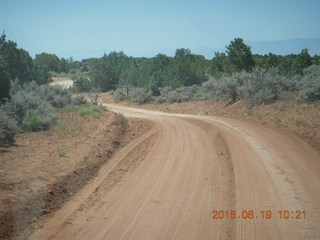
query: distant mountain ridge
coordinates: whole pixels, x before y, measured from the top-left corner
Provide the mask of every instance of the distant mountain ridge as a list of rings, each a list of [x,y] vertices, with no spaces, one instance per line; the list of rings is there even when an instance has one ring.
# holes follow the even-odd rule
[[[256,41],[258,42],[250,41],[245,41],[251,48],[253,53],[265,54],[272,53],[281,55],[296,54],[300,53],[302,49],[307,48],[309,49],[309,53],[312,55],[320,55],[320,38],[295,38],[297,39],[292,39],[273,41]]]
[[[293,39],[270,41],[251,41],[245,40],[244,42],[251,47],[252,54],[258,54],[262,55],[271,53],[279,55],[299,54],[303,48],[308,48],[310,55],[320,55],[320,38],[297,38]],[[111,51],[121,51],[118,49],[111,50],[109,49],[86,49],[88,50],[69,51],[61,52],[57,54],[61,57],[65,57],[67,58],[71,56],[78,60],[94,57],[102,57],[104,53],[108,53]],[[176,49],[160,49],[157,51],[151,51],[145,50],[141,51],[137,50],[135,51],[124,51],[124,53],[130,56],[137,57],[151,57],[155,56],[159,53],[165,54],[169,56],[173,56]],[[190,47],[192,53],[202,55],[209,59],[213,58],[215,52],[223,52],[227,51],[225,46],[220,48],[204,47]],[[226,46],[229,44],[227,41]],[[187,46],[181,46],[187,48]]]
[[[251,41],[245,40],[244,42],[251,47],[252,54],[258,54],[262,55],[271,53],[279,55],[299,54],[303,48],[309,48],[309,54],[313,56],[314,55],[320,55],[320,38],[298,38],[294,39],[279,40],[271,41]],[[208,59],[212,59],[215,52],[225,52],[227,47],[215,48],[208,48],[205,47],[201,48],[196,48],[192,49],[192,53],[204,55]],[[226,44],[227,45],[230,43]]]

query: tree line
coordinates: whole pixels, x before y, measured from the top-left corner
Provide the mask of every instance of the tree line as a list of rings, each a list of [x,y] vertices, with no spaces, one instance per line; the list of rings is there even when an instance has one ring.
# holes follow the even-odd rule
[[[246,45],[241,38],[235,38],[227,47],[226,53],[216,52],[212,60],[208,60],[200,55],[192,54],[190,50],[185,48],[177,49],[174,57],[170,57],[163,54],[159,54],[152,58],[136,58],[130,57],[121,52],[112,52],[97,59],[92,59],[83,62],[89,69],[87,78],[81,77],[76,80],[76,84],[80,90],[84,91],[91,85],[97,87],[103,91],[115,90],[117,88],[141,87],[152,91],[154,95],[159,95],[161,87],[169,87],[173,89],[185,86],[200,85],[209,80],[211,76],[219,79],[223,76],[231,75],[238,72],[250,72],[253,68],[258,67],[265,69],[276,69],[279,74],[288,78],[293,78],[297,75],[302,76],[304,70],[314,64],[319,66],[320,62],[320,57],[316,55],[311,57],[307,49],[303,49],[300,54],[293,54],[285,56],[277,55],[271,53],[267,55],[252,54],[250,46]]]
[[[51,75],[58,74],[71,76],[78,91],[87,91],[94,88],[100,91],[107,91],[119,89],[128,97],[131,88],[144,88],[154,96],[160,96],[162,88],[176,89],[195,85],[200,86],[213,78],[217,81],[241,72],[250,73],[256,68],[261,68],[267,70],[276,70],[279,75],[286,77],[287,81],[295,81],[299,76],[303,77],[305,69],[313,65],[320,65],[320,56],[310,56],[308,49],[303,49],[300,54],[294,54],[283,56],[270,53],[266,55],[253,54],[250,47],[240,38],[236,38],[229,43],[225,52],[216,52],[213,58],[209,60],[200,55],[194,54],[188,49],[184,48],[177,49],[173,58],[161,53],[151,58],[137,58],[128,56],[123,52],[112,52],[104,55],[100,58],[85,59],[81,61],[74,61],[72,58],[68,59],[60,58],[53,54],[43,53],[37,54],[33,60],[27,51],[19,48],[15,42],[6,40],[6,35],[2,34],[0,41],[0,100],[4,101],[4,99],[9,97],[10,82],[16,80],[21,84],[34,81],[38,84],[45,84],[51,81]]]
[[[51,79],[52,72],[59,73],[64,72],[66,73],[70,71],[70,61],[62,58],[61,59],[54,54],[50,54],[46,53],[37,54],[34,59],[31,57],[27,51],[18,47],[16,42],[6,39],[5,33],[3,33],[0,38],[0,102],[4,103],[4,100],[10,97],[9,93],[10,87],[11,82],[16,80],[22,85],[32,82],[38,83],[38,85],[50,83]]]

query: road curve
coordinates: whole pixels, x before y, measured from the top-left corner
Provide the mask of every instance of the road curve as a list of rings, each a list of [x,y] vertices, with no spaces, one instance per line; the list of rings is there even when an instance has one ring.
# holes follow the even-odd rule
[[[162,239],[166,240],[179,239],[320,239],[320,154],[301,140],[248,122],[212,117],[163,113],[108,104],[109,109],[123,114],[129,117],[137,117],[147,119],[155,123],[153,128],[121,150],[99,171],[99,175],[60,209],[46,220],[42,228],[33,233],[30,239]],[[111,186],[109,180],[119,163],[129,160],[133,156],[138,156],[136,166],[130,170],[117,169],[126,172],[122,178]],[[221,219],[212,219],[214,210],[223,211],[225,216],[219,215]],[[302,213],[300,219],[295,219],[299,213],[295,211],[306,211],[306,219]],[[236,210],[235,220],[230,214],[224,211]],[[271,219],[266,219],[265,211],[272,211]],[[280,210],[287,213],[280,218]]]

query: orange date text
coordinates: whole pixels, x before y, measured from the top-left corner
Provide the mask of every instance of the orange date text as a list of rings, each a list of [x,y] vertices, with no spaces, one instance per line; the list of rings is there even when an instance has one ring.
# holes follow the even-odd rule
[[[216,210],[212,211],[212,219],[245,219],[243,220],[252,219],[267,219],[265,220],[274,219],[282,219],[286,220],[293,219],[299,220],[302,219],[306,219],[307,215],[307,214],[306,210],[277,210],[279,211],[271,210],[263,210],[259,211],[251,210]]]

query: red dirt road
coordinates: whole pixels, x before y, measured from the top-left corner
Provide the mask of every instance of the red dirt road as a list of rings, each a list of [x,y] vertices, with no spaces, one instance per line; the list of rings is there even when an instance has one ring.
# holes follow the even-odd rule
[[[98,177],[94,179],[59,210],[48,218],[41,229],[35,232],[29,239],[163,239],[167,240],[176,239],[320,239],[320,155],[303,141],[248,122],[220,118],[161,113],[109,104],[108,108],[130,117],[136,117],[151,120],[155,124],[152,129],[132,142],[115,155],[99,172]],[[128,162],[128,167],[120,170],[125,172],[124,177],[110,188],[107,180],[115,167],[122,161]],[[227,219],[227,214],[220,215],[221,219],[212,219],[214,210],[236,210],[235,219]],[[271,219],[263,219],[263,211],[272,211]],[[306,219],[302,213],[297,220],[296,211],[306,211]],[[130,158],[136,159],[136,165],[131,167]],[[288,210],[281,220],[279,211]],[[253,214],[246,219],[251,209]]]

